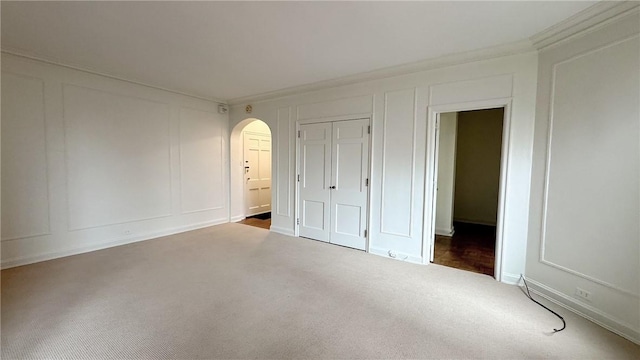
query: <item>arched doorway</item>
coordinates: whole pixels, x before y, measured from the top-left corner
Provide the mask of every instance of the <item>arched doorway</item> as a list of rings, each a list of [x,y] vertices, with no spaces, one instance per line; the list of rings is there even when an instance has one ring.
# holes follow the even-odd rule
[[[246,219],[259,219],[264,221],[244,222],[265,228],[270,227],[272,183],[272,152],[271,130],[268,125],[260,119],[248,118],[237,124],[232,130],[230,140],[230,158],[231,162],[230,171],[230,179],[231,191],[230,198],[231,222],[237,222]]]

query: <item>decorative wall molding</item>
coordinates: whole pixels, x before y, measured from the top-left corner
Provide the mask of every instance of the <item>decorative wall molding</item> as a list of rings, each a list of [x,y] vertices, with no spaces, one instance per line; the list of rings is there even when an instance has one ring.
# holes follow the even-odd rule
[[[122,221],[109,221],[91,225],[77,226],[72,226],[73,218],[70,205],[71,189],[69,180],[71,177],[69,171],[69,165],[70,161],[69,154],[69,138],[68,131],[70,127],[68,123],[66,104],[67,89],[72,88],[76,88],[86,92],[88,90],[97,93],[101,93],[116,98],[131,99],[143,102],[152,103],[166,107],[166,114],[167,140],[167,148],[166,146],[168,164],[167,165],[169,176],[168,182],[171,183],[171,176],[172,172],[170,146],[170,104],[142,97],[125,95],[110,91],[82,85],[70,83],[62,83],[61,99],[64,140],[64,144],[65,175],[67,190],[67,230],[71,232],[105,227],[142,221],[164,218],[172,216],[171,209],[172,205],[173,191],[171,186],[169,186],[169,208],[167,213],[150,216],[139,217]]]
[[[39,116],[40,101],[44,102],[47,185],[38,188],[49,191],[49,233],[42,234],[44,226],[26,228],[32,236],[23,236],[2,243],[1,268],[23,265],[158,237],[229,222],[228,210],[223,208],[216,212],[182,215],[173,206],[179,190],[171,185],[179,180],[175,171],[179,171],[177,132],[179,108],[185,106],[214,114],[216,131],[221,140],[213,145],[215,152],[221,151],[220,172],[222,186],[221,193],[226,194],[227,180],[224,169],[228,164],[226,141],[228,115],[217,115],[214,103],[189,97],[179,96],[174,93],[133,85],[135,83],[75,70],[49,62],[9,54],[2,52],[3,76],[9,73],[38,79],[44,83],[44,99],[35,83],[26,88],[30,90],[23,95],[30,119]],[[143,177],[138,179],[138,172],[130,173],[128,165],[117,171],[125,176],[136,174],[131,184],[142,185],[128,188],[136,192],[155,186],[161,190],[152,197],[159,200],[123,213],[96,212],[97,216],[84,217],[77,211],[77,224],[69,223],[69,186],[76,192],[80,211],[84,212],[84,204],[99,196],[93,193],[86,195],[69,183],[69,173],[83,173],[90,170],[81,167],[95,161],[109,161],[107,170],[119,168],[119,160],[128,161],[129,154],[141,152],[145,149],[152,149],[154,153],[148,166],[159,171],[142,170]],[[110,155],[106,157],[101,148],[93,148],[92,153],[86,153],[93,143],[87,134],[93,134],[96,140],[106,140],[105,135],[115,144],[126,145],[127,151],[123,150],[124,157]],[[151,137],[140,143],[130,140],[141,132]],[[119,119],[119,128],[99,120],[102,118]],[[44,210],[45,197],[44,192],[36,198],[38,207]],[[21,195],[20,200],[34,201],[35,192]],[[75,179],[86,185],[92,178],[101,181],[102,176]],[[226,205],[225,195],[208,203]],[[69,166],[69,159],[75,159],[76,153],[78,172]],[[140,119],[141,123],[129,128],[129,119]],[[113,186],[114,194],[123,194],[120,187]],[[90,184],[92,189],[105,187],[99,184]],[[38,158],[38,167],[45,163],[44,159]],[[40,130],[39,124],[30,124],[35,129]],[[114,110],[103,113],[95,109]],[[152,185],[147,182],[147,177],[153,180]],[[123,197],[114,200],[122,203]],[[105,196],[107,202],[112,200]]]
[[[498,46],[466,52],[447,55],[431,59],[376,70],[372,71],[314,83],[268,92],[251,96],[235,98],[228,100],[229,104],[235,107],[249,102],[256,103],[282,98],[298,94],[359,83],[367,81],[375,80],[442,68],[479,61],[487,60],[530,52],[535,50],[530,41],[524,40]]]
[[[380,189],[381,193],[380,196],[381,200],[380,213],[380,233],[395,236],[409,238],[413,237],[414,214],[415,174],[416,165],[415,161],[416,143],[417,145],[416,123],[418,120],[416,115],[417,97],[417,88],[411,88],[389,92],[385,92],[384,97],[384,110],[382,116],[382,176]],[[408,190],[410,190],[408,233],[399,233],[392,231],[385,230],[385,215],[384,206],[386,190],[385,174],[387,174],[387,155],[388,141],[387,137],[389,120],[388,107],[388,98],[389,94],[394,93],[406,92],[407,91],[412,91],[412,119],[411,124],[412,128],[411,132],[412,136],[411,151],[411,172],[409,177],[410,181],[410,186]]]
[[[633,1],[602,1],[577,14],[532,36],[528,39],[494,47],[454,54],[446,55],[441,57],[375,70],[368,72],[273,91],[255,95],[230,99],[227,102],[234,107],[248,102],[255,103],[282,98],[302,93],[315,91],[408,74],[423,71],[432,70],[451,66],[509,56],[547,48],[568,40],[573,37],[598,28],[619,18],[639,11],[640,3]]]
[[[287,136],[283,139],[282,135],[284,134],[289,135],[289,129],[291,128],[292,112],[290,107],[285,107],[277,109],[276,139],[279,141],[271,144],[276,147],[276,170],[275,175],[279,177],[282,172],[282,168],[286,167],[287,171],[286,174],[291,174],[291,165],[292,153],[289,149],[289,143],[291,142],[291,138]],[[275,188],[272,183],[272,204],[273,202],[273,189],[276,190],[275,198],[276,206],[276,215],[291,217],[291,207],[290,194],[291,180],[289,175],[284,182],[277,180]],[[286,139],[287,150],[287,159],[286,164],[281,164],[283,159],[281,157],[281,145],[284,145],[283,140]],[[286,199],[285,201],[281,201],[281,194]],[[281,190],[280,184],[284,185]],[[274,177],[272,173],[272,181]]]
[[[612,47],[619,45],[628,41],[638,39],[640,35],[634,35],[590,50],[557,62],[553,64],[551,78],[549,104],[549,119],[546,137],[547,142],[546,149],[543,191],[542,217],[540,247],[540,256],[539,261],[546,265],[593,282],[630,296],[640,299],[640,295],[611,283],[556,263],[545,258],[546,251],[547,229],[548,197],[551,172],[551,162],[553,139],[554,116],[556,85],[557,67]],[[638,9],[637,5],[634,9]]]
[[[352,116],[358,116],[362,114],[369,114],[373,112],[373,97],[370,93],[363,95],[346,97],[323,101],[303,104],[296,106],[296,120],[299,121],[319,119],[329,119],[337,116],[354,118]]]
[[[184,142],[182,137],[183,133],[182,128],[184,119],[183,118],[184,110],[199,112],[208,114],[214,120],[210,123],[215,124],[215,118],[217,114],[211,111],[182,106],[180,107],[179,122],[179,157],[179,171],[178,171],[180,182],[180,214],[189,214],[193,213],[223,209],[225,207],[223,198],[225,197],[224,190],[226,189],[222,189],[220,196],[216,197],[219,201],[219,204],[214,204],[205,208],[188,210],[184,210],[184,199],[185,189],[183,179],[184,175],[183,160],[183,155],[184,151],[183,148]],[[224,151],[224,141],[222,141],[223,133],[221,126],[217,123],[216,132],[220,139],[219,160],[222,167],[224,167],[225,162]],[[224,185],[224,172],[222,171],[218,173],[219,180],[219,184]]]
[[[507,74],[486,76],[462,81],[439,83],[430,84],[428,92],[428,104],[430,107],[451,104],[458,106],[462,103],[468,102],[487,101],[512,97],[513,93],[515,74],[511,73],[505,73]],[[475,110],[474,107],[469,109]]]
[[[20,50],[11,48],[3,47],[0,51],[2,53],[37,61],[70,69],[86,73],[129,83],[153,89],[198,99],[216,103],[226,105],[226,101],[220,99],[205,97],[199,95],[182,92],[150,84],[135,80],[128,79],[124,77],[109,74],[82,66],[66,64],[58,59],[49,59],[45,56],[41,56],[28,54]]]
[[[531,42],[536,49],[540,50],[548,48],[564,42],[573,38],[595,30],[624,16],[636,13],[640,10],[640,3],[636,1],[601,1],[596,4],[546,29],[541,32],[530,37]]]
[[[46,185],[46,199],[47,203],[46,207],[47,213],[47,221],[46,228],[39,232],[26,234],[14,234],[16,235],[1,238],[0,242],[10,241],[36,237],[51,235],[51,192],[49,188],[50,181],[49,166],[49,146],[47,126],[46,106],[45,99],[45,82],[43,78],[9,71],[2,71],[2,73],[29,80],[36,80],[40,85],[40,91],[42,106],[42,122],[44,154],[45,165],[44,174],[44,181]]]
[[[67,64],[60,60],[27,53],[18,49],[3,47],[1,52],[84,72],[172,93],[223,104],[238,105],[250,102],[255,103],[289,96],[304,92],[308,92],[373,80],[435,69],[472,62],[486,60],[523,53],[552,46],[586,30],[590,31],[597,27],[633,12],[637,12],[640,4],[634,1],[602,1],[577,14],[534,35],[527,39],[507,44],[466,52],[451,54],[431,59],[375,70],[368,72],[292,87],[244,97],[233,98],[227,101],[215,98],[182,92],[106,73],[79,65]]]

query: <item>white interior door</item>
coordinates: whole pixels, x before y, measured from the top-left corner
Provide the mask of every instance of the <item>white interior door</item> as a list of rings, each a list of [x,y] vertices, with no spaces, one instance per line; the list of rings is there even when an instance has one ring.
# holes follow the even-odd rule
[[[299,236],[306,237],[323,241],[329,241],[330,202],[331,160],[331,141],[332,127],[331,123],[300,125],[299,154],[300,158],[299,201]]]
[[[245,212],[247,217],[271,211],[271,138],[269,135],[244,132],[244,139],[245,192],[246,206]]]
[[[300,166],[299,193],[299,235],[305,237],[364,250],[366,246],[366,236],[368,204],[369,142],[369,120],[365,119],[301,125],[299,145]]]
[[[331,198],[331,221],[330,242],[340,245],[364,250],[366,246],[366,238],[368,199],[369,147],[369,137],[368,133],[369,123],[368,119],[362,120],[339,121],[332,124],[332,175]]]

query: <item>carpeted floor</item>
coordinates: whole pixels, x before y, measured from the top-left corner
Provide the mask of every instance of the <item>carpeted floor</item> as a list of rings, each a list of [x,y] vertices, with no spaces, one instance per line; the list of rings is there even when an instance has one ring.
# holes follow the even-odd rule
[[[113,358],[439,358],[474,359],[571,358],[575,359],[640,358],[640,347],[564,309],[559,309],[568,322],[566,331],[552,335],[552,328],[560,326],[558,319],[526,298],[519,287],[501,284],[487,276],[435,265],[423,266],[400,262],[329,244],[275,234],[262,229],[236,224],[227,224],[191,232],[2,271],[1,345],[2,359],[59,358],[104,359]]]

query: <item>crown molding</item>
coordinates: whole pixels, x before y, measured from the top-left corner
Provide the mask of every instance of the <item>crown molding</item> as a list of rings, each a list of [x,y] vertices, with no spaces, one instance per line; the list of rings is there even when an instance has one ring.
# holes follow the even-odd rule
[[[229,105],[234,106],[245,104],[249,102],[254,103],[286,97],[296,94],[315,91],[358,83],[368,81],[404,75],[417,72],[437,69],[478,61],[494,59],[501,57],[525,53],[536,50],[527,38],[524,40],[502,45],[471,51],[447,55],[430,59],[371,71],[293,87],[268,92],[244,97],[233,98],[227,101]]]
[[[637,13],[640,8],[640,2],[636,1],[601,1],[596,4],[554,25],[530,37],[531,42],[536,49],[540,50],[548,48],[590,31],[600,27],[632,13]]]
[[[507,44],[476,50],[448,55],[420,61],[327,80],[253,95],[225,100],[187,93],[166,88],[109,74],[83,67],[66,64],[58,60],[50,59],[25,53],[15,49],[2,48],[0,52],[12,55],[76,70],[155,89],[222,104],[236,106],[250,102],[254,103],[286,97],[301,93],[315,91],[358,83],[442,68],[478,61],[488,60],[548,48],[623,17],[640,11],[640,1],[602,1],[524,40]]]
[[[466,52],[449,55],[408,64],[390,67],[372,71],[273,91],[249,96],[230,99],[227,103],[232,106],[236,106],[250,102],[254,103],[286,97],[301,93],[320,90],[390,77],[397,76],[472,62],[486,60],[548,48],[605,25],[627,15],[638,12],[640,8],[640,1],[602,1],[532,36],[528,39],[508,44]]]
[[[142,82],[125,78],[78,66],[66,64],[58,60],[48,59],[45,57],[34,56],[15,49],[3,48],[0,51],[2,54],[6,54],[31,60],[41,62],[66,68],[112,79],[150,88],[189,97],[225,105],[228,103],[224,100],[202,96],[170,89]]]

